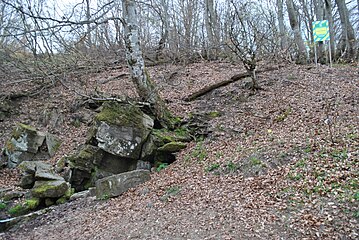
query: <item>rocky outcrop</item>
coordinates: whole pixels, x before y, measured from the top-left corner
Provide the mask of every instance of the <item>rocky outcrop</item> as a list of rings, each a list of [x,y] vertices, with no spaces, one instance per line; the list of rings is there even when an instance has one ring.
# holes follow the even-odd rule
[[[58,138],[50,134],[39,131],[32,127],[24,124],[19,123],[13,131],[12,135],[7,142],[2,153],[2,161],[7,167],[12,168],[18,166],[21,162],[26,161],[44,160],[54,155],[57,150],[61,144]]]
[[[64,202],[69,199],[72,193],[71,186],[63,177],[55,173],[51,165],[47,163],[39,161],[24,161],[17,167],[22,170],[22,176],[20,182],[20,187],[27,189],[31,189],[30,192],[31,197],[37,199],[42,203],[44,203],[47,205],[51,205],[58,201],[58,203]]]
[[[37,198],[41,198],[45,199],[50,198],[59,198],[65,195],[65,194],[69,189],[69,184],[67,183],[63,180],[52,180],[50,181],[36,181],[34,186],[31,190],[31,193],[33,197]]]
[[[154,122],[152,118],[144,113],[137,107],[129,104],[125,105],[121,105],[116,103],[105,103],[102,110],[96,117],[97,130],[95,136],[97,142],[97,146],[103,150],[113,155],[136,160],[140,158],[142,146],[150,133],[154,125]]]
[[[103,199],[118,196],[125,192],[130,188],[132,188],[149,180],[150,178],[150,172],[146,170],[136,170],[134,171],[126,172],[101,179],[96,182],[96,195],[97,199]]]

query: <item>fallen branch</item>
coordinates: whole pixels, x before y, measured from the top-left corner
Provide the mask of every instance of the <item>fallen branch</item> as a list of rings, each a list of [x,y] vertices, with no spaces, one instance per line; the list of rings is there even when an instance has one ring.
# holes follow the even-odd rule
[[[109,78],[100,82],[101,84],[105,84],[109,82],[114,80],[118,80],[122,78],[131,75],[128,73],[123,73],[121,74],[120,74],[116,76]]]
[[[188,96],[183,99],[185,101],[192,101],[206,94],[215,89],[225,86],[229,84],[245,78],[251,76],[249,72],[247,72],[243,73],[237,74],[231,77],[230,79],[220,82],[214,84],[203,88],[196,92]],[[267,68],[269,69],[259,70],[255,72],[257,73],[261,73],[276,70],[279,68],[277,67]]]

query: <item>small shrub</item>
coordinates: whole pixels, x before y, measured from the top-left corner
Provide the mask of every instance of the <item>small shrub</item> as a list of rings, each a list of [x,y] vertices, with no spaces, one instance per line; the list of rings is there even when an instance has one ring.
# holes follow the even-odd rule
[[[168,163],[161,163],[161,165],[160,163],[156,169],[157,173],[158,172],[168,167]]]
[[[298,161],[295,165],[295,167],[300,168],[302,168],[306,166],[307,165],[306,160],[307,159],[302,159]]]
[[[211,165],[207,167],[206,166],[206,171],[209,172],[216,170],[220,167],[220,164],[216,163],[215,163]]]
[[[263,164],[261,160],[255,157],[251,157],[250,160],[251,165],[253,166],[262,165]]]
[[[8,213],[13,216],[18,216],[23,214],[26,210],[26,209],[22,204],[18,204],[8,210]]]
[[[108,196],[110,195],[106,193],[102,195],[100,199],[101,200],[107,200],[111,197]]]
[[[2,210],[6,208],[7,206],[5,203],[1,202],[0,203],[0,210]]]
[[[238,166],[234,163],[231,161],[229,161],[226,166],[227,170],[230,172],[234,172],[238,170]]]

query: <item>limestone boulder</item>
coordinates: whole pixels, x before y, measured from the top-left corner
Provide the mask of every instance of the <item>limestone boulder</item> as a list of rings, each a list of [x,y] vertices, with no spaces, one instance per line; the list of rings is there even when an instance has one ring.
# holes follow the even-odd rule
[[[32,127],[24,124],[19,123],[13,132],[10,138],[6,143],[2,154],[1,161],[6,163],[7,167],[14,168],[24,161],[32,161],[49,158],[51,155],[52,157],[60,145],[60,142],[55,136],[39,131]]]
[[[131,171],[111,176],[101,179],[96,182],[96,195],[97,199],[101,199],[118,196],[125,192],[129,189],[137,186],[149,180],[150,180],[150,172],[146,170],[134,170],[136,171]]]
[[[31,190],[31,193],[33,197],[38,198],[59,198],[65,195],[65,194],[70,188],[69,184],[63,180],[54,180],[52,181],[36,181],[34,186]]]
[[[33,187],[36,180],[35,178],[35,174],[37,171],[46,172],[50,172],[52,167],[50,164],[40,161],[23,161],[22,163],[18,165],[18,167],[22,172],[20,181],[19,185],[24,189],[30,189]]]
[[[141,111],[139,107],[129,104],[123,105],[113,102],[111,103],[105,103],[100,113],[95,117],[97,124],[97,129],[95,135],[95,137],[98,147],[111,154],[125,158],[138,160],[140,158],[142,146],[144,144],[154,125],[154,122],[152,118]]]
[[[120,157],[106,152],[96,146],[88,145],[83,145],[77,152],[77,153],[69,157],[65,160],[61,160],[56,168],[58,170],[65,169],[66,161],[71,169],[70,184],[78,191],[82,191],[90,187],[94,186],[96,181],[99,179],[110,176],[116,174],[128,171],[135,170],[137,165],[137,160],[129,159]]]

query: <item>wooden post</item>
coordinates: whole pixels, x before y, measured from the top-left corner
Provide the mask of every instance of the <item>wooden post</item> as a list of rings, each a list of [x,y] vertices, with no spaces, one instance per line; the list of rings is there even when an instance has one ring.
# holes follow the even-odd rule
[[[332,68],[332,57],[331,46],[330,39],[329,42],[329,54],[330,68]]]
[[[315,62],[316,66],[318,66],[317,59],[317,54],[316,43],[314,40],[314,46],[315,58]]]

